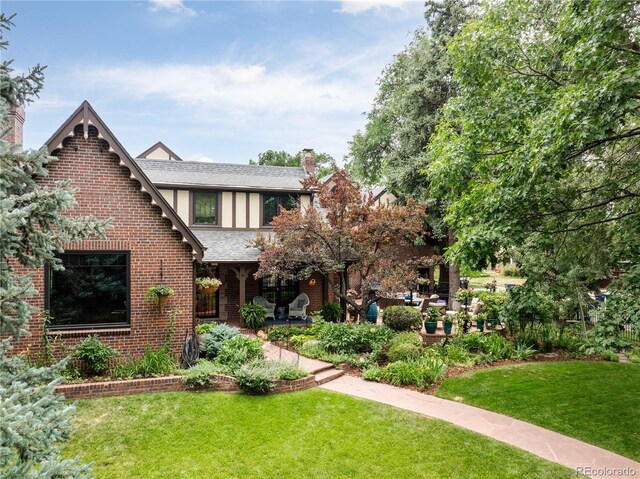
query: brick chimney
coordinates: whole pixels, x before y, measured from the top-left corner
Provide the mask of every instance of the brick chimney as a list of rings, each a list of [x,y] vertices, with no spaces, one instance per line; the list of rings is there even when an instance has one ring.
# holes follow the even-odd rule
[[[11,144],[22,148],[23,142],[23,127],[25,120],[25,109],[21,106],[14,106],[9,109],[8,116],[10,129],[5,137],[6,141]]]
[[[301,151],[303,151],[303,155],[301,159],[301,165],[307,175],[310,176],[315,175],[316,172],[315,167],[315,158],[314,149],[306,148]]]

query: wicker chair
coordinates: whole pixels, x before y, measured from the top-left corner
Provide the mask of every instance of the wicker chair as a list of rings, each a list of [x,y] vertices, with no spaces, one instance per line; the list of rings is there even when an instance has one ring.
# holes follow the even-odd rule
[[[309,297],[304,293],[300,293],[289,305],[289,316],[296,318],[306,318],[306,308],[310,302]]]
[[[270,302],[261,296],[257,296],[253,298],[252,303],[263,307],[267,312],[267,318],[275,319],[275,312],[276,304]]]

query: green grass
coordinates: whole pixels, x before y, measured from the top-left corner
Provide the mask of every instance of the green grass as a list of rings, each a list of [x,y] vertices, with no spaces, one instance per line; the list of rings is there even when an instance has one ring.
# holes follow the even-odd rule
[[[496,279],[496,284],[498,289],[504,289],[506,284],[514,284],[518,285],[522,284],[526,281],[525,278],[522,278],[510,276],[505,276],[501,273],[499,273],[492,271],[485,271],[486,275],[472,278],[469,279],[469,286],[475,289],[482,288],[485,283],[490,283],[494,279]]]
[[[95,462],[94,469],[97,478],[276,478],[280,479],[319,478],[516,478],[575,478],[574,472],[493,440],[441,422],[379,404],[319,390],[309,390],[304,392],[265,396],[216,393],[169,393],[86,400],[79,403],[74,439],[65,446],[64,454]]]
[[[570,361],[572,362],[534,363],[475,371],[445,380],[436,394],[440,397],[457,400],[514,417],[561,433],[621,454],[635,460],[640,460],[640,367],[636,365],[615,363]]]

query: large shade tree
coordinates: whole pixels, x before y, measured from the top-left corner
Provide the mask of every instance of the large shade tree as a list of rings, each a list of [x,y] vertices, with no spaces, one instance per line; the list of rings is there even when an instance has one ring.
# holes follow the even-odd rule
[[[301,151],[293,155],[285,151],[268,150],[258,155],[258,160],[250,160],[248,164],[272,166],[281,166],[300,167],[304,153]],[[315,158],[316,176],[321,178],[331,173],[336,165],[335,159],[327,153],[319,152],[314,154]]]
[[[46,165],[55,160],[44,150],[24,152],[5,140],[9,131],[9,114],[11,110],[33,100],[42,88],[44,67],[38,65],[24,74],[15,74],[9,59],[0,62],[0,157],[0,336],[17,338],[26,333],[27,323],[35,310],[27,301],[35,292],[27,268],[42,268],[47,261],[54,267],[60,267],[55,255],[66,243],[103,234],[106,223],[90,217],[78,218],[62,213],[73,208],[75,191],[66,180],[47,187],[41,186],[38,181],[47,175]],[[58,445],[70,436],[72,406],[65,404],[61,396],[54,394],[64,363],[49,367],[33,367],[21,356],[9,356],[12,338],[0,342],[0,477],[9,479],[48,478],[85,478],[90,476],[88,467],[79,464],[77,460],[60,458]],[[12,18],[0,13],[0,51],[8,48],[3,33],[13,26]]]
[[[417,239],[423,235],[424,205],[408,200],[406,205],[389,204],[378,204],[371,194],[363,194],[358,184],[353,182],[344,170],[336,170],[330,182],[321,182],[315,176],[304,180],[304,187],[313,192],[318,205],[286,211],[282,208],[279,215],[273,219],[273,239],[259,234],[256,244],[263,250],[257,277],[271,275],[276,278],[291,279],[305,279],[315,272],[322,274],[334,285],[334,294],[354,309],[361,318],[368,310],[370,305],[381,297],[415,286],[418,265],[433,264],[433,257],[415,257],[400,261],[394,257],[394,248],[403,247],[411,248]],[[356,293],[363,301],[356,301],[356,297],[349,293],[351,276],[359,279]]]
[[[427,172],[432,194],[447,202],[446,222],[456,228],[458,241],[449,251],[450,258],[477,269],[502,254],[515,250],[531,283],[556,285],[558,292],[586,288],[621,260],[636,262],[640,259],[640,72],[640,3],[636,0],[515,0],[486,3],[477,19],[469,22],[450,44],[450,57],[459,94],[450,100],[427,153],[433,159]]]

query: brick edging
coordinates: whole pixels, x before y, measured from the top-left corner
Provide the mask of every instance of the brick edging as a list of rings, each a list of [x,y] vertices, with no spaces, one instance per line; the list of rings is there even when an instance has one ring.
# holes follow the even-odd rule
[[[183,383],[182,376],[173,375],[164,377],[98,382],[91,382],[75,384],[64,384],[57,387],[55,392],[64,395],[65,399],[85,399],[136,394],[201,390],[211,390],[227,392],[236,392],[240,390],[235,378],[223,375],[213,375],[212,379],[216,383],[216,387],[191,388]],[[281,380],[276,380],[272,393],[278,393],[298,391],[318,386],[314,375],[310,375],[293,381]]]

